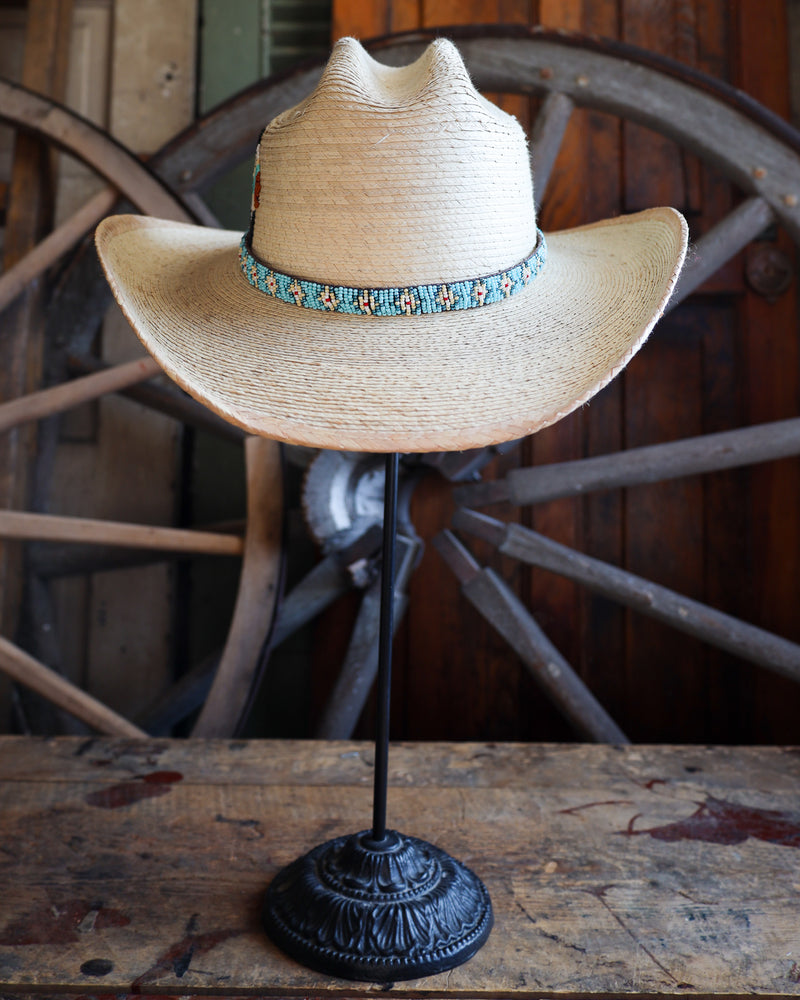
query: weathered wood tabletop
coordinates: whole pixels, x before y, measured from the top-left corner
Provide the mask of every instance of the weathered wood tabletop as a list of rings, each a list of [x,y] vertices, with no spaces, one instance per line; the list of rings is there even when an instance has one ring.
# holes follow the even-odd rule
[[[564,997],[670,995],[800,995],[800,749],[777,748],[630,747],[454,744],[415,744],[391,748],[390,825],[439,844],[480,874],[492,894],[497,922],[488,943],[470,962],[449,973],[391,987],[397,996]],[[364,996],[387,988],[332,980],[302,968],[279,953],[259,929],[262,892],[278,868],[321,841],[369,826],[373,751],[367,744],[330,742],[128,741],[0,737],[0,985],[3,995],[122,994],[313,996]]]

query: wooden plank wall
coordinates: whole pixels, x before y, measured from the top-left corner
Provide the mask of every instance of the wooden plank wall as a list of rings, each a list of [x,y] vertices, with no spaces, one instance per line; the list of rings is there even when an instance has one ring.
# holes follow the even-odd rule
[[[555,538],[798,641],[800,622],[796,598],[799,561],[800,464],[794,459],[761,467],[502,512]],[[664,322],[625,373],[583,410],[527,440],[520,451],[491,470],[496,475],[509,465],[560,461],[798,414],[797,297],[795,284],[774,300],[766,300],[746,285],[743,254]],[[633,739],[649,741],[797,742],[800,688],[552,577],[507,563],[499,565],[556,644]],[[333,0],[333,34],[365,38],[387,32],[452,24],[511,23],[598,34],[647,48],[737,85],[780,115],[790,116],[785,0],[507,0]],[[413,738],[557,739],[570,736],[505,646],[476,618],[430,545],[412,586],[408,622],[398,645],[395,734]],[[658,204],[671,204],[685,212],[695,239],[728,209],[736,195],[724,180],[660,136],[604,115],[580,112],[571,121],[541,216],[545,231]],[[450,519],[450,488],[430,479],[415,497],[414,521],[427,539]],[[531,110],[506,97],[502,104],[526,121]],[[794,248],[782,233],[765,236],[791,255]]]

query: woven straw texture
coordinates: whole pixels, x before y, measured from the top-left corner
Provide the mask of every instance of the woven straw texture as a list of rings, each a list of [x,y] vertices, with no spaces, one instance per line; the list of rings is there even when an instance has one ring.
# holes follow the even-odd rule
[[[447,40],[434,41],[414,64],[399,69],[381,66],[354,39],[343,39],[335,48],[318,87],[304,103],[273,120],[264,132],[259,147],[261,194],[252,240],[255,253],[281,272],[343,285],[416,283],[463,280],[489,274],[515,264],[530,254],[536,243],[536,223],[526,138],[518,122],[482,97],[472,85],[457,49]]]
[[[278,300],[250,285],[238,267],[239,234],[134,216],[109,217],[97,230],[98,251],[116,297],[144,344],[173,379],[222,416],[256,434],[314,447],[380,452],[454,450],[482,446],[525,435],[559,419],[591,397],[622,369],[644,340],[665,306],[682,265],[687,239],[686,223],[676,211],[664,207],[547,236],[548,258],[540,274],[525,289],[502,302],[456,312],[381,318],[317,312]],[[271,122],[259,143],[260,192],[252,232],[253,251],[273,268],[310,280],[368,286],[463,280],[510,268],[531,252],[537,238],[527,148],[519,123],[483,99],[472,86],[455,47],[439,39],[411,66],[397,69],[380,66],[352,39],[338,43],[318,88],[305,102]]]

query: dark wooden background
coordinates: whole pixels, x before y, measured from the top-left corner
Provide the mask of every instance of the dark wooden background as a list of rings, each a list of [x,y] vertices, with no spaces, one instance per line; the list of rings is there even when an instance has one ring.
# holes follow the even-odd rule
[[[798,604],[800,461],[786,460],[746,469],[544,504],[531,509],[491,509],[492,514],[525,523],[554,538],[796,641],[800,640]],[[488,470],[496,476],[512,465],[554,462],[793,416],[798,412],[797,285],[770,301],[750,289],[745,279],[746,258],[760,249],[753,244],[662,323],[623,375],[578,413],[527,440],[520,449]],[[495,560],[552,639],[632,739],[642,741],[797,743],[800,688],[546,573]],[[334,37],[349,33],[363,39],[392,31],[452,24],[511,23],[561,28],[623,40],[675,59],[739,87],[784,118],[791,116],[786,5],[782,0],[538,0],[375,0],[334,0]],[[393,737],[568,740],[571,731],[546,702],[516,657],[459,595],[457,585],[430,544],[411,587],[409,612],[396,647]],[[736,194],[724,180],[662,137],[602,114],[577,112],[572,119],[541,214],[544,230],[565,227],[658,204],[674,205],[687,216],[695,240],[735,202]],[[416,493],[413,512],[416,527],[427,540],[450,522],[452,487],[431,477]],[[347,614],[338,611],[318,631],[316,669],[320,702],[347,637]],[[526,122],[534,111],[519,98],[495,98]],[[763,234],[794,258],[792,241],[778,231]],[[492,554],[472,547],[485,562]]]

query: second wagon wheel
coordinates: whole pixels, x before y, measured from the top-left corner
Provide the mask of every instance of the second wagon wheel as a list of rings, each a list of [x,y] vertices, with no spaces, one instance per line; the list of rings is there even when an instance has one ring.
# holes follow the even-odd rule
[[[37,511],[0,510],[0,534],[3,538],[39,540],[29,551],[25,610],[30,632],[48,634],[51,630],[47,582],[59,577],[205,554],[234,556],[242,560],[238,594],[225,647],[155,701],[145,723],[158,729],[204,705],[194,727],[207,735],[232,735],[246,713],[257,667],[278,594],[282,562],[283,475],[281,450],[277,443],[250,438],[245,441],[247,502],[250,515],[244,535],[217,530],[194,530],[55,515]],[[90,346],[110,297],[90,242],[67,265],[49,308],[47,374],[51,383],[73,368],[80,377],[54,384],[0,405],[0,433],[12,435],[32,421],[45,420],[40,429],[34,503],[45,506],[54,449],[55,416],[113,391],[127,391],[144,404],[182,422],[212,430],[241,442],[245,436],[172,388],[142,384],[160,372],[155,363],[146,357],[94,372]],[[78,157],[110,184],[0,278],[0,310],[11,305],[24,286],[71,248],[122,196],[140,211],[189,222],[210,221],[200,202],[192,207],[123,147],[95,126],[56,104],[5,81],[0,81],[0,119]],[[5,638],[0,638],[0,669],[92,728],[118,735],[143,735],[143,730],[51,669],[59,658],[57,645],[51,641],[43,662]]]

